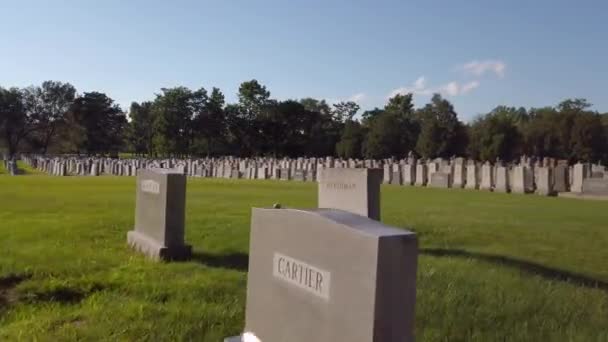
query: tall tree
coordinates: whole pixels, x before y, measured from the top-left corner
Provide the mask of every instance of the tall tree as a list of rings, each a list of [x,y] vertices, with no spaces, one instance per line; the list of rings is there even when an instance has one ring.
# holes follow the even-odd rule
[[[129,112],[130,119],[128,139],[135,153],[150,155],[153,153],[153,139],[155,131],[154,129],[153,102],[143,102],[140,104],[136,102],[132,102]]]
[[[359,110],[360,106],[356,103],[352,101],[348,101],[346,102],[340,102],[333,105],[333,114],[336,121],[342,122],[346,122],[353,119],[353,118]]]
[[[360,123],[351,119],[346,121],[344,128],[342,132],[341,139],[336,147],[336,151],[338,155],[343,158],[361,158],[362,154],[363,141],[364,137],[364,131]]]
[[[417,114],[421,123],[421,131],[420,136],[417,142],[416,150],[421,155],[428,158],[435,157],[449,157],[455,155],[462,155],[466,149],[467,140],[465,127],[458,119],[452,104],[447,100],[442,98],[440,94],[434,94],[430,103],[421,108]]]
[[[38,127],[32,138],[33,143],[40,146],[41,152],[45,155],[52,140],[56,135],[60,126],[64,124],[69,110],[74,101],[76,94],[76,89],[71,84],[54,81],[44,81],[40,87],[30,87],[23,90],[23,97],[24,105],[29,116],[33,117]]]
[[[19,146],[23,139],[25,138],[38,128],[37,123],[34,118],[27,113],[23,101],[23,93],[17,88],[4,89],[0,86],[0,128],[7,147],[9,156],[13,157],[18,151]]]
[[[522,148],[523,138],[518,128],[518,124],[521,122],[520,117],[521,111],[514,108],[499,106],[489,113],[476,119],[471,125],[470,130],[470,142],[468,150],[471,157],[477,159],[494,161],[498,158],[509,161],[514,159],[522,153]]]
[[[115,102],[105,94],[97,92],[88,92],[76,98],[70,110],[69,117],[71,129],[71,137],[73,145],[77,152],[82,152],[86,151],[89,154],[102,154],[119,152],[123,145],[124,137],[124,131],[127,125],[126,116]]]

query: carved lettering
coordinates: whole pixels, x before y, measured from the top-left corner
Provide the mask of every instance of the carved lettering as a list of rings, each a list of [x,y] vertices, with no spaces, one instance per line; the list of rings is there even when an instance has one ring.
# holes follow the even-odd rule
[[[357,186],[353,183],[326,183],[325,185],[327,189],[340,190],[350,190],[355,188]]]
[[[160,184],[152,180],[145,180],[141,181],[141,191],[154,194],[159,194],[160,192]]]
[[[273,275],[277,278],[306,291],[328,300],[330,293],[330,280],[331,276],[330,272],[318,268],[301,261],[286,256],[275,252],[273,262]]]

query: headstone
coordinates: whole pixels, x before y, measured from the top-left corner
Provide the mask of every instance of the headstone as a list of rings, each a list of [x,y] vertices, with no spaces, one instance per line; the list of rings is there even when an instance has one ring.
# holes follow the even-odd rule
[[[482,165],[481,172],[481,180],[480,189],[485,190],[492,190],[494,182],[493,175],[493,169],[492,165],[488,162],[487,162]]]
[[[583,189],[583,185],[584,179],[588,177],[587,176],[588,164],[578,163],[573,166],[573,177],[571,189],[571,192],[578,193],[582,193]]]
[[[254,209],[252,213],[245,323],[245,331],[253,334],[264,342],[381,342],[414,341],[414,315],[416,291],[417,241],[415,234],[404,230],[392,228],[364,217],[340,210]],[[238,338],[226,341],[242,341]]]
[[[362,169],[332,168],[332,169],[322,169],[320,180],[318,187],[318,208],[331,208],[344,210],[376,220],[380,220],[380,185],[382,181],[382,169]]]
[[[456,158],[454,162],[453,182],[452,187],[457,188],[463,188],[466,183],[466,172],[464,160],[463,158]]]
[[[554,191],[559,192],[566,192],[569,190],[568,181],[568,169],[567,165],[562,164],[558,164],[553,170],[553,187]]]
[[[552,185],[552,173],[553,169],[550,167],[538,167],[538,172],[536,182],[536,193],[540,195],[547,196],[553,195],[554,193]]]
[[[533,181],[533,174],[530,168],[522,165],[518,165],[513,168],[512,172],[513,176],[513,180],[511,186],[511,192],[516,193],[522,194],[534,192]]]
[[[473,161],[471,161],[467,163],[466,172],[466,181],[465,188],[470,189],[478,189],[479,187],[479,178],[478,165]]]
[[[137,177],[135,229],[128,232],[127,239],[129,245],[153,259],[172,260],[188,259],[191,254],[191,247],[184,244],[185,201],[186,197],[186,176],[181,172],[165,169],[139,169]]]
[[[402,177],[401,172],[397,170],[398,171],[393,171],[392,174],[390,184],[393,185],[401,185],[402,183]]]
[[[608,196],[608,179],[604,178],[588,178],[583,181],[583,194],[593,195],[600,196]]]
[[[426,164],[422,164],[418,163],[416,167],[416,178],[415,185],[418,186],[425,186],[427,183],[427,166]]]
[[[404,165],[403,164],[402,170],[403,180],[403,184],[409,186],[415,185],[414,184],[416,180],[416,164],[414,163],[409,163]]]
[[[505,193],[510,191],[510,186],[509,171],[507,167],[503,166],[500,166],[496,167],[496,175],[494,191],[499,192],[503,192]]]
[[[441,188],[447,188],[451,187],[451,174],[449,173],[437,171],[438,172],[434,172],[431,176],[431,182],[429,185],[430,187]]]
[[[280,180],[290,180],[291,178],[291,170],[288,168],[284,168],[280,170]]]

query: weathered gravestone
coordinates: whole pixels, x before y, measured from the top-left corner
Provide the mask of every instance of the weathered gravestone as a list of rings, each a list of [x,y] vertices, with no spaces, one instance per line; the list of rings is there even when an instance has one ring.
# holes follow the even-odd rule
[[[188,259],[191,254],[191,246],[184,244],[185,201],[186,197],[186,177],[183,173],[165,169],[139,169],[137,177],[135,229],[128,232],[127,239],[129,245],[153,259],[172,260]]]
[[[331,169],[322,169],[318,189],[318,208],[327,208],[340,209],[371,218],[375,220],[380,220],[380,185],[382,181],[383,173],[382,169],[362,169],[333,168]]]
[[[554,194],[552,179],[553,175],[553,169],[550,167],[537,167],[536,188],[536,193],[545,196],[549,196]]]
[[[253,209],[252,215],[245,323],[245,331],[254,334],[263,342],[401,342],[414,340],[414,312],[416,291],[417,239],[414,233],[386,226],[373,220],[341,210],[326,209],[310,210],[282,209]],[[224,341],[242,341],[239,336]]]
[[[442,172],[436,171],[438,172],[434,172],[431,176],[431,181],[429,185],[430,187],[441,188],[447,188],[451,187],[451,175],[450,173]]]
[[[583,182],[582,190],[583,194],[599,196],[608,196],[608,179],[604,178],[585,178]]]
[[[509,192],[511,189],[509,174],[509,170],[507,167],[503,166],[497,166],[496,169],[496,174],[494,191],[499,192]]]

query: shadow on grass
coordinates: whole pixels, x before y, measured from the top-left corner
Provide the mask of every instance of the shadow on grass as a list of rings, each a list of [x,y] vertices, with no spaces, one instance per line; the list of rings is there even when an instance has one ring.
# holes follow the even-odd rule
[[[213,254],[202,252],[193,252],[191,260],[206,266],[216,268],[221,268],[234,270],[246,272],[248,269],[249,258],[247,254],[239,252],[221,255]]]
[[[558,269],[551,268],[546,266],[528,261],[513,258],[504,256],[471,252],[459,249],[445,249],[423,248],[420,251],[421,254],[439,257],[455,257],[470,258],[505,266],[515,268],[527,273],[537,275],[545,279],[566,282],[581,287],[597,289],[608,291],[608,282],[592,278],[584,275]]]
[[[25,294],[19,299],[24,301],[33,303],[46,302],[52,302],[66,304],[75,304],[82,301],[94,293],[104,290],[106,287],[100,284],[94,284],[87,288],[79,288],[64,286],[51,289],[44,289]]]
[[[13,302],[17,300],[13,290],[18,285],[22,282],[31,278],[31,275],[27,274],[11,274],[6,276],[0,277],[0,312],[7,307]]]

